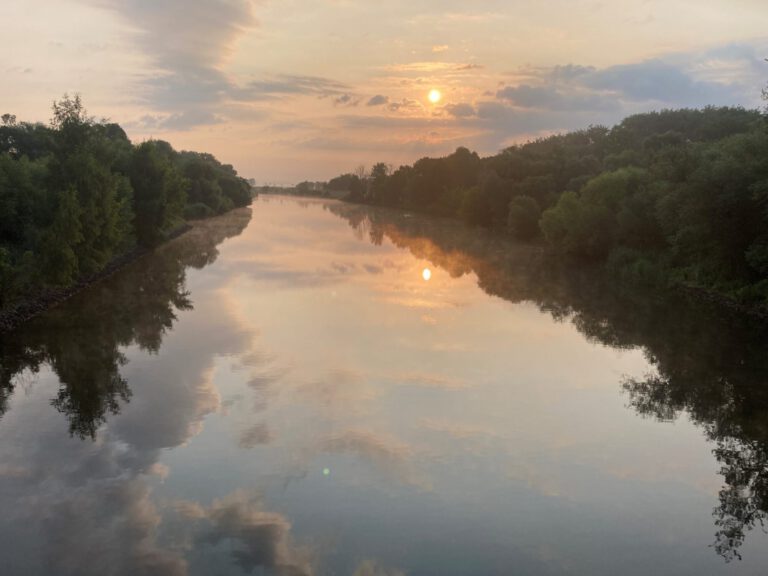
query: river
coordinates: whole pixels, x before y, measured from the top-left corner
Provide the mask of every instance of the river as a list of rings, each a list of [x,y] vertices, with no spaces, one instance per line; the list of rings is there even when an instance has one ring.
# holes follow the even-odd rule
[[[521,245],[456,223],[331,201],[262,196],[251,207],[209,220],[0,340],[0,572],[4,575],[180,575],[530,575],[765,574],[768,570],[768,543],[762,527],[768,508],[768,333],[764,325],[678,298],[612,286],[592,273],[551,263],[538,247]]]

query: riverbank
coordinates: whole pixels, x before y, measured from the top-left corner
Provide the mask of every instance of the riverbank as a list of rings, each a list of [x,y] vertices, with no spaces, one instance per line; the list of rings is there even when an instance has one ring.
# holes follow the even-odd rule
[[[768,309],[764,306],[748,306],[729,296],[700,286],[681,284],[677,284],[671,287],[684,295],[698,301],[716,305],[732,313],[744,315],[763,320],[768,320]]]
[[[668,293],[670,297],[677,295],[705,304],[717,306],[729,314],[741,315],[761,320],[768,320],[768,308],[764,305],[751,305],[740,300],[731,295],[698,285],[679,282],[669,282],[665,279],[652,280],[648,278],[629,280],[622,273],[622,269],[609,266],[606,262],[591,261],[585,264],[605,281],[611,282],[618,288],[632,286],[633,289],[647,285],[649,292]],[[343,198],[338,201],[347,206],[389,211],[406,217],[417,216],[421,219],[442,220],[466,227],[468,231],[474,231],[479,235],[496,237],[501,241],[534,248],[556,266],[566,269],[575,266],[581,266],[585,263],[558,252],[548,245],[540,236],[528,241],[516,240],[498,228],[474,227],[468,225],[458,218],[450,215],[436,215],[422,210],[412,209],[406,210],[394,207],[373,205],[363,202]]]
[[[0,310],[0,334],[9,332],[46,311],[67,300],[76,294],[110,276],[128,264],[138,259],[170,241],[192,230],[200,221],[190,221],[169,232],[162,243],[152,248],[137,247],[112,259],[102,270],[94,274],[81,278],[75,283],[66,287],[44,289],[39,292],[16,303],[5,310]]]

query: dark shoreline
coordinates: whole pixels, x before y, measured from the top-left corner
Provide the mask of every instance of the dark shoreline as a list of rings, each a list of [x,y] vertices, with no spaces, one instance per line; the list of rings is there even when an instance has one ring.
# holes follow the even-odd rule
[[[676,283],[663,288],[671,293],[681,294],[701,303],[716,306],[731,314],[740,315],[754,319],[768,321],[768,306],[751,306],[743,303],[731,296],[704,287],[691,284]],[[323,200],[335,200],[348,205],[367,207],[378,209],[391,210],[401,213],[411,213],[419,216],[435,219],[444,219],[451,222],[457,222],[467,227],[461,220],[450,216],[437,215],[421,210],[406,210],[396,207],[375,205],[343,198],[331,198],[315,195],[285,195],[292,198],[315,198]],[[495,234],[511,240],[509,236],[497,229],[491,228],[480,228],[488,233]],[[537,245],[546,251],[546,246],[540,242],[532,241],[530,245]],[[559,256],[556,258],[568,261],[564,257]]]
[[[758,307],[745,305],[733,298],[712,290],[693,285],[680,284],[672,287],[673,290],[688,296],[698,301],[718,306],[732,313],[746,316],[755,319],[764,320],[768,320],[768,308],[761,306]]]
[[[156,248],[190,231],[194,227],[189,223],[185,223],[167,234],[163,242],[152,248],[137,247],[114,258],[100,271],[89,276],[81,278],[75,283],[66,287],[44,289],[36,294],[17,303],[6,310],[0,311],[0,334],[11,332],[26,322],[67,300],[76,294],[110,276],[128,264],[151,252]]]

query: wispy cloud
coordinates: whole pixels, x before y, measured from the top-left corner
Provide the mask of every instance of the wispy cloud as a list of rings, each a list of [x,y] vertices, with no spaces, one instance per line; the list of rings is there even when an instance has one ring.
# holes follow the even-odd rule
[[[242,99],[257,99],[261,97],[292,95],[315,95],[323,97],[338,95],[350,96],[345,92],[350,89],[347,85],[330,79],[314,76],[308,76],[281,74],[247,83],[243,89],[236,92]]]
[[[475,63],[466,63],[468,64],[464,64],[458,65],[455,69],[458,71],[462,71],[477,70],[485,68],[483,65]]]
[[[420,61],[416,62],[412,62],[388,65],[384,68],[390,72],[401,73],[410,73],[414,72],[419,73],[435,73],[455,69],[461,65],[453,62],[433,61]]]
[[[388,103],[390,99],[386,96],[378,94],[370,98],[366,104],[368,106],[380,106]]]
[[[129,24],[134,33],[136,44],[157,69],[146,79],[144,95],[147,104],[160,111],[172,112],[176,115],[163,120],[167,128],[181,129],[211,122],[212,118],[210,111],[204,112],[209,105],[220,102],[233,88],[231,81],[221,70],[222,65],[230,55],[237,40],[245,31],[256,26],[254,10],[255,2],[248,0],[211,0],[207,2],[188,2],[184,0],[161,0],[149,3],[142,0],[90,0],[92,4],[114,11]]]
[[[140,82],[143,103],[157,112],[133,124],[151,129],[172,130],[185,130],[196,126],[222,123],[230,108],[240,117],[242,103],[267,102],[294,96],[332,97],[336,106],[355,106],[359,101],[345,84],[324,77],[286,74],[268,74],[256,79],[240,81],[225,72],[224,68],[241,36],[257,26],[255,11],[258,2],[251,0],[212,0],[205,2],[191,2],[184,0],[162,0],[152,3],[136,0],[86,0],[95,5],[115,12],[131,26],[136,45],[156,68]],[[267,113],[261,110],[256,113],[262,117]]]

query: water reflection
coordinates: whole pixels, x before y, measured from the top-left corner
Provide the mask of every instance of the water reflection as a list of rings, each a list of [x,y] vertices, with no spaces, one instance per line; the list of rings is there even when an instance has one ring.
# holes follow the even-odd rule
[[[208,221],[49,313],[2,340],[2,382],[5,400],[11,398],[16,387],[22,386],[29,400],[10,412],[4,403],[6,435],[0,449],[0,495],[5,511],[0,527],[0,553],[3,574],[112,575],[189,575],[191,550],[202,550],[206,559],[195,563],[206,573],[220,572],[220,566],[237,565],[245,574],[259,568],[276,575],[311,575],[308,551],[292,544],[289,521],[282,515],[264,511],[260,495],[237,491],[206,506],[185,499],[158,503],[153,493],[169,472],[159,460],[161,448],[179,446],[193,436],[202,416],[218,406],[219,398],[205,380],[215,354],[247,349],[248,340],[238,335],[231,318],[204,318],[204,328],[217,339],[213,345],[201,344],[193,324],[187,338],[168,345],[163,342],[182,312],[193,311],[193,298],[186,289],[187,269],[200,269],[215,263],[220,242],[241,234],[252,217],[248,208]],[[59,393],[49,403],[67,418],[71,438],[57,432],[58,421],[49,419],[43,400],[50,371],[55,375]],[[136,389],[137,409],[118,416],[130,399]],[[166,377],[154,382],[141,375],[150,367],[152,374]],[[173,356],[147,363],[147,356]],[[111,415],[111,426],[103,426]]]
[[[7,410],[7,402],[21,374],[35,374],[44,363],[51,367],[59,379],[59,392],[50,404],[68,417],[70,434],[95,439],[97,429],[105,422],[109,414],[119,414],[121,404],[130,401],[131,390],[120,372],[127,360],[120,349],[133,344],[146,351],[156,353],[160,350],[164,334],[173,327],[177,312],[192,309],[192,301],[185,287],[186,268],[190,267],[199,269],[215,262],[218,253],[215,247],[227,238],[240,234],[250,221],[250,210],[238,210],[212,223],[202,223],[181,240],[172,242],[127,267],[118,274],[77,295],[66,305],[58,307],[13,333],[0,336],[0,416]]]
[[[236,212],[158,251],[1,342],[0,499],[0,554],[8,574],[352,574],[374,576],[429,573],[548,574],[642,574],[660,565],[682,574],[725,572],[725,564],[705,547],[712,532],[708,504],[717,504],[713,470],[685,460],[691,440],[664,446],[687,431],[655,424],[688,418],[705,431],[725,478],[715,513],[718,553],[731,560],[747,549],[742,567],[761,573],[745,534],[765,519],[766,501],[767,327],[721,314],[717,310],[604,283],[593,273],[548,262],[538,247],[522,246],[451,223],[340,203],[261,199],[253,212]],[[627,402],[644,420],[621,408]]]
[[[531,301],[558,321],[570,320],[585,337],[594,342],[621,349],[641,348],[654,369],[646,378],[624,378],[620,384],[631,405],[640,415],[671,422],[684,413],[703,429],[705,436],[716,445],[712,452],[720,464],[724,484],[719,493],[719,504],[713,511],[717,531],[713,549],[728,561],[741,557],[739,550],[750,530],[763,527],[768,515],[768,326],[764,321],[739,317],[715,307],[664,294],[656,294],[606,280],[593,270],[580,270],[550,261],[540,249],[511,244],[501,238],[434,219],[414,218],[391,211],[344,204],[328,204],[327,209],[349,222],[358,238],[367,238],[377,246],[385,238],[456,277],[474,272],[483,291],[511,302]]]

